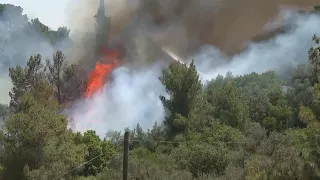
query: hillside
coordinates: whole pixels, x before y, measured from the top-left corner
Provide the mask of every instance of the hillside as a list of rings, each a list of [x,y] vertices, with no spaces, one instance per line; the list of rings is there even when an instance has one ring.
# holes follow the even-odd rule
[[[23,8],[8,4],[0,4],[0,84],[2,84],[0,88],[0,103],[7,103],[8,93],[11,87],[8,75],[8,69],[13,66],[20,65],[25,65],[25,64],[30,56],[40,53],[44,58],[51,57],[54,51],[58,49],[66,49],[73,43],[69,37],[69,30],[63,26],[56,31],[52,30],[38,19],[30,19],[25,15],[23,14]]]
[[[114,79],[98,91],[84,97],[87,87],[80,63],[67,63],[67,58],[63,52],[56,49],[66,41],[69,42],[67,28],[61,28],[57,31],[52,31],[37,19],[29,21],[22,13],[22,8],[9,5],[0,5],[2,52],[0,62],[4,62],[2,73],[8,73],[13,86],[10,92],[10,106],[0,106],[0,118],[6,115],[7,119],[1,124],[0,139],[0,179],[11,180],[117,180],[122,178],[125,148],[128,148],[128,180],[311,180],[320,180],[320,37],[310,33],[310,42],[314,46],[304,53],[309,59],[304,63],[295,65],[292,72],[288,73],[288,78],[280,80],[277,72],[270,70],[260,73],[252,72],[240,75],[232,75],[232,72],[217,76],[206,82],[202,82],[194,60],[188,65],[172,60],[156,45],[150,47],[146,46],[136,53],[138,58],[144,56],[141,62],[148,62],[136,69],[119,65],[121,68],[115,70]],[[171,62],[169,66],[162,69],[149,61],[151,56],[156,56]],[[101,62],[96,70],[109,75],[113,69]],[[49,59],[43,58],[48,51],[41,51],[44,43],[54,53]],[[154,126],[146,128],[139,123],[132,127],[128,126],[136,122],[150,123]],[[316,6],[313,15],[318,18],[320,14],[320,6]],[[141,37],[141,43],[152,44],[148,38]],[[110,127],[129,127],[119,131],[110,128]],[[129,137],[124,137],[124,131],[128,133]],[[118,60],[116,55],[112,60]],[[266,55],[271,52],[263,51]],[[73,126],[81,127],[76,130]]]
[[[30,19],[25,15],[22,14],[23,8],[8,4],[0,4],[0,60],[1,58],[0,66],[1,72],[6,71],[10,66],[17,65],[23,65],[28,57],[34,54],[39,53],[43,54],[43,56],[47,56],[53,54],[53,49],[66,47],[71,41],[68,36],[69,36],[69,30],[63,26],[56,31],[51,30],[49,27],[41,23],[39,19]]]

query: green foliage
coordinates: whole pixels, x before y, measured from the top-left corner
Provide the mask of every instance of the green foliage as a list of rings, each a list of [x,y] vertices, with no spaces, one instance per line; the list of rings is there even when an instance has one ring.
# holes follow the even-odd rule
[[[319,81],[320,63],[319,37],[314,36],[315,46],[309,50],[309,63],[296,67],[287,82],[280,81],[275,72],[253,73],[241,76],[233,76],[229,72],[225,77],[219,76],[203,87],[193,61],[190,66],[174,61],[168,68],[164,69],[160,80],[168,93],[160,98],[166,111],[166,117],[163,123],[156,122],[152,128],[146,130],[138,124],[134,129],[125,129],[130,133],[129,148],[129,180],[182,180],[186,179],[203,180],[265,180],[269,179],[282,180],[320,180],[320,85]],[[53,53],[53,60],[42,61],[41,54],[31,56],[25,67],[19,66],[10,68],[9,72],[13,85],[10,95],[11,99],[10,107],[13,112],[8,112],[8,107],[0,105],[0,117],[10,114],[0,131],[0,179],[44,180],[48,179],[71,180],[106,180],[121,179],[122,174],[123,132],[110,130],[103,139],[92,130],[82,133],[75,133],[67,129],[67,118],[60,113],[65,104],[81,96],[84,86],[80,77],[81,67],[76,64],[67,64],[65,55],[60,51]],[[0,5],[0,18],[17,18],[28,25],[23,28],[35,32],[53,42],[68,36],[69,32],[68,28],[60,28],[55,33],[37,19],[28,22],[21,16],[22,8],[8,5]],[[12,13],[6,14],[6,8],[12,8]],[[315,7],[315,14],[319,8]]]
[[[295,150],[295,148],[292,143],[292,139],[289,137],[279,133],[271,133],[267,139],[260,144],[257,148],[257,152],[247,160],[246,159],[245,167],[247,170],[247,179],[300,179],[303,172],[303,162],[299,155],[301,153]]]
[[[57,114],[58,106],[55,102],[53,92],[47,84],[43,83],[37,88],[32,90],[24,95],[21,99],[18,105],[21,112],[11,115],[5,123],[1,140],[3,147],[1,150],[1,163],[3,164],[4,168],[1,175],[2,179],[53,179],[58,175],[75,167],[83,161],[83,147],[75,145],[74,141],[72,139],[72,133],[67,130],[67,121],[64,116]],[[64,177],[70,177],[70,173]]]
[[[242,132],[237,129],[227,125],[217,122],[213,122],[210,127],[205,127],[203,131],[199,133],[194,132],[189,134],[189,138],[191,141],[198,142],[204,142],[213,146],[220,144],[226,147],[231,150],[239,150],[239,149],[244,137]]]
[[[236,83],[240,90],[244,95],[245,99],[247,99],[249,106],[249,112],[251,120],[255,121],[260,123],[270,130],[281,130],[289,127],[288,122],[292,114],[292,108],[289,106],[284,89],[283,90],[282,82],[276,79],[276,74],[273,72],[265,72],[260,75],[256,73],[253,73],[235,78]]]
[[[41,82],[48,82],[52,87],[57,100],[59,104],[64,104],[76,99],[80,97],[84,91],[84,80],[81,79],[79,75],[82,70],[79,66],[75,64],[67,65],[64,61],[66,57],[61,51],[58,51],[53,54],[53,63],[51,60],[47,60],[45,66],[40,54],[35,55],[30,57],[27,63],[27,66],[23,68],[24,67],[18,66],[9,68],[9,75],[13,83],[13,87],[9,94],[11,98],[10,104],[10,108],[15,112],[19,112],[20,110],[18,106],[20,100],[23,95],[33,89],[37,88]]]
[[[9,94],[11,98],[10,107],[14,108],[15,111],[19,111],[18,106],[20,98],[26,93],[30,91],[30,90],[34,88],[45,79],[43,66],[42,61],[41,63],[42,58],[40,54],[38,54],[30,57],[26,67],[22,68],[21,66],[17,66],[13,68],[9,68],[9,75],[13,84],[13,88]]]
[[[213,146],[209,144],[190,143],[189,145],[183,145],[177,148],[173,151],[173,155],[177,162],[180,169],[185,169],[189,170],[192,174],[195,179],[204,175],[208,176],[208,175],[212,174],[216,176],[223,175],[224,171],[228,164],[228,158],[227,154],[228,152],[226,148],[219,145]]]
[[[78,65],[74,64],[69,65],[65,62],[66,58],[62,51],[58,50],[53,55],[53,56],[52,60],[46,60],[47,79],[54,88],[55,89],[57,98],[59,103],[62,104],[76,99],[79,98],[84,90],[83,86],[83,82],[80,77],[79,75],[81,71],[81,69]]]
[[[182,144],[178,147],[173,150],[172,154],[179,166],[180,170],[187,169],[192,173],[193,177],[197,178],[202,177],[217,177],[224,174],[228,165],[232,162],[233,156],[235,152],[240,150],[241,144],[243,141],[243,134],[238,130],[226,125],[216,122],[211,125],[211,126],[204,129],[202,133],[197,133],[189,134],[189,141]]]
[[[43,38],[47,39],[49,42],[53,44],[53,45],[62,40],[68,38],[70,31],[65,27],[59,27],[57,31],[54,31],[52,30],[47,26],[40,22],[41,21],[37,18],[33,19],[32,19],[28,27],[40,34]]]
[[[309,53],[308,51],[309,57],[309,61],[312,66],[314,75],[316,76],[316,82],[319,82],[319,78],[320,78],[319,74],[320,66],[320,39],[315,34],[312,38],[312,39],[315,43],[315,46],[310,48]]]
[[[188,127],[188,119],[191,113],[195,108],[198,104],[198,98],[202,89],[202,87],[197,70],[193,61],[190,65],[190,67],[184,64],[177,62],[175,62],[170,65],[168,69],[163,70],[163,74],[160,78],[160,80],[166,88],[166,91],[170,97],[169,99],[163,96],[159,97],[163,103],[164,107],[168,110],[168,114],[165,120],[165,123],[168,130],[168,134],[170,139],[171,139],[176,135],[184,132]]]
[[[84,171],[79,174],[86,176],[94,176],[102,172],[102,171],[107,165],[107,161],[116,153],[115,148],[111,141],[103,140],[100,139],[98,135],[97,136],[95,131],[88,130],[90,131],[85,132],[83,136],[82,135],[78,133],[76,137],[76,140],[77,144],[84,144],[88,149],[87,148],[87,153],[85,157],[86,162],[91,161],[85,165],[83,170]]]
[[[213,108],[213,117],[230,126],[238,128],[243,128],[247,122],[249,117],[248,107],[246,102],[244,101],[243,96],[240,91],[236,86],[235,82],[228,77],[224,79],[223,77],[217,77],[217,79],[213,81],[208,85],[207,92],[207,98],[209,102]]]
[[[160,154],[151,152],[148,150],[143,148],[139,148],[130,152],[129,161],[129,179],[154,180],[163,180],[161,179],[170,180],[177,180],[192,179],[191,173],[185,170],[180,170],[179,171],[174,159],[169,156],[165,154]],[[103,173],[97,176],[97,180],[106,180],[121,179],[122,175],[121,166],[122,168],[122,161],[121,156],[116,156],[109,162],[109,168]]]

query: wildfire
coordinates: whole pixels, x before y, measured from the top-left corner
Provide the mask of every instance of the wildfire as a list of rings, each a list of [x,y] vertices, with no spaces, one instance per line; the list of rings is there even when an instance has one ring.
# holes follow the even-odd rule
[[[95,67],[93,71],[89,74],[88,83],[88,84],[85,95],[87,98],[91,96],[102,88],[104,84],[108,83],[110,79],[110,76],[112,72],[119,64],[119,58],[120,52],[118,49],[114,50],[110,50],[106,48],[103,48],[101,54],[102,54],[102,58],[97,62]]]

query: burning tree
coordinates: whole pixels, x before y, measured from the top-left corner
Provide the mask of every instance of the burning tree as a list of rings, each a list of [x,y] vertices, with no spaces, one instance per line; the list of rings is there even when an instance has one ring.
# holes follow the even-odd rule
[[[119,59],[120,55],[120,51],[118,49],[112,50],[106,48],[102,50],[103,57],[102,55],[102,57],[96,64],[95,68],[93,70],[89,75],[87,87],[85,95],[86,97],[90,97],[96,92],[103,87],[103,85],[109,82],[112,71],[118,66],[120,62]]]

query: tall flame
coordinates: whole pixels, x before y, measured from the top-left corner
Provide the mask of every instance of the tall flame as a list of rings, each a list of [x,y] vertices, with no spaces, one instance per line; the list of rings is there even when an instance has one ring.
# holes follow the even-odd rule
[[[114,50],[109,50],[111,49],[103,48],[101,54],[102,54],[102,58],[97,62],[95,67],[91,73],[89,74],[88,83],[85,95],[87,98],[92,96],[93,94],[97,92],[102,88],[104,84],[107,84],[110,80],[110,76],[113,70],[118,67],[119,63],[119,58],[120,52],[118,49]]]

